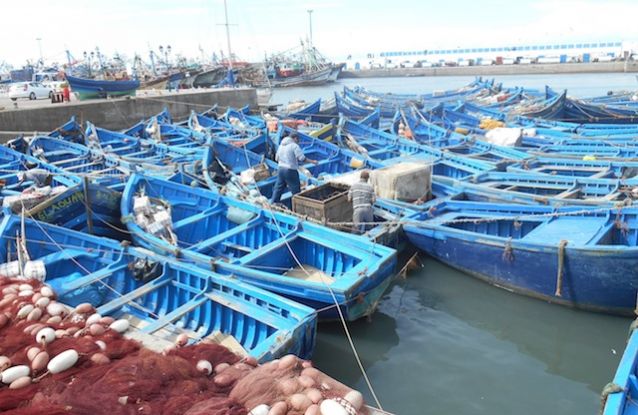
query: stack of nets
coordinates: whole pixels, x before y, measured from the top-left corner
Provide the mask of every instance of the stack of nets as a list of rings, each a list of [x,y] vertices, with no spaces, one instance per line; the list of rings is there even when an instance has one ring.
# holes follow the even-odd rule
[[[129,326],[127,321],[100,316],[88,302],[72,309],[58,302],[51,288],[38,281],[12,279],[0,276],[0,412],[13,415],[58,414],[156,414],[221,415],[353,415],[366,413],[361,394],[334,380],[313,367],[309,361],[303,361],[292,355],[261,365],[253,358],[241,358],[221,345],[208,343],[186,346],[187,337],[178,336],[177,343],[159,354],[144,348],[138,343],[123,336]]]

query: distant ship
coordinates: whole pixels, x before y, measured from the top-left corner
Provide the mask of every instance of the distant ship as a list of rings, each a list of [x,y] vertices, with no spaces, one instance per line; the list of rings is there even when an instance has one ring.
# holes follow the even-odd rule
[[[262,64],[256,64],[242,71],[240,80],[255,87],[277,87],[310,86],[322,85],[336,81],[345,65],[331,63],[312,46],[302,43],[301,48],[272,56]]]

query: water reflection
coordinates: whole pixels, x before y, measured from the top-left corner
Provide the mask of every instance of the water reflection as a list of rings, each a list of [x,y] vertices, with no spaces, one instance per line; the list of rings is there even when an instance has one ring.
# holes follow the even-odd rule
[[[627,330],[631,319],[575,310],[514,294],[491,286],[452,269],[434,260],[427,259],[423,270],[410,280],[411,288],[417,291],[426,305],[446,312],[479,329],[488,331],[498,338],[510,341],[522,352],[547,364],[547,371],[588,385],[591,390],[598,392],[612,377],[625,345]]]
[[[433,260],[424,260],[425,267],[392,287],[382,301],[371,323],[363,321],[350,324],[355,342],[376,392],[385,408],[399,414],[488,414],[503,413],[536,414],[540,413],[563,414],[594,413],[597,409],[601,387],[611,379],[623,349],[629,320],[615,317],[576,311],[513,294],[491,286],[455,271]],[[369,402],[371,398],[339,325],[320,326],[315,362],[322,370],[363,392]]]
[[[321,369],[330,374],[340,373],[337,379],[346,384],[353,385],[361,378],[360,370],[344,332],[343,326],[339,323],[321,323],[319,327],[316,347],[313,360],[319,364]],[[370,367],[378,362],[387,360],[389,351],[399,343],[399,337],[396,331],[396,322],[394,318],[382,312],[376,312],[368,322],[365,318],[347,325],[356,348],[362,351],[360,357],[364,367]]]

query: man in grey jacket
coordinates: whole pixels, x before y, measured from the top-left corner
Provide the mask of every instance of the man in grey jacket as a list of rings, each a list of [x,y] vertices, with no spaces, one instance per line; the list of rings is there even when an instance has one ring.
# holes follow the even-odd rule
[[[299,166],[299,162],[305,161],[316,164],[318,162],[306,158],[298,144],[298,134],[294,132],[282,139],[277,151],[275,159],[278,163],[278,174],[271,201],[271,203],[279,203],[282,195],[287,188],[291,191],[292,195],[296,194],[300,192],[300,182],[298,170]]]
[[[360,181],[352,185],[348,193],[348,200],[353,202],[353,221],[357,230],[362,234],[371,228],[371,224],[374,220],[373,211],[373,205],[376,201],[376,197],[373,186],[368,183],[369,177],[369,172],[365,170],[360,173]]]

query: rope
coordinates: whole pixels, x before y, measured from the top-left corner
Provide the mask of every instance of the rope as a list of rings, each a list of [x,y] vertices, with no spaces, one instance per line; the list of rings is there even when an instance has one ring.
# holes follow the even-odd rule
[[[560,240],[558,247],[558,268],[557,275],[555,296],[562,297],[563,273],[565,254],[565,248],[569,242],[566,240]]]
[[[334,301],[341,323],[360,370],[378,408],[384,410],[374,390],[357,351],[346,321],[338,301],[333,291],[329,285],[324,279],[322,275],[320,275],[322,281],[327,288]],[[272,216],[273,220],[285,243],[291,255],[300,268],[310,277],[310,273],[303,267],[303,265],[299,260],[288,242],[275,217],[273,212],[268,209],[267,210]]]
[[[610,394],[620,393],[621,392],[625,392],[625,389],[621,386],[612,382],[606,384],[601,393],[599,415],[602,415],[608,398]]]

